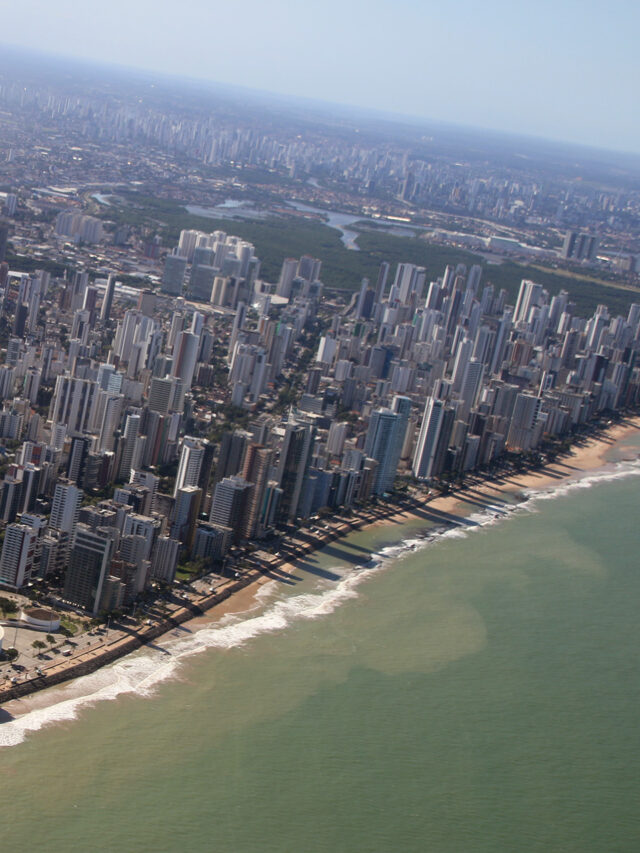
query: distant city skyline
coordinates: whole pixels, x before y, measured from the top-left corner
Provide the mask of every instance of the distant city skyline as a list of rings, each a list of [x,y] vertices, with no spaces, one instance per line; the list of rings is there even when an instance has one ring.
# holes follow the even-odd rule
[[[2,11],[4,44],[39,52],[240,86],[292,97],[302,97],[422,119],[640,153],[640,121],[633,107],[637,99],[634,89],[639,72],[635,38],[640,20],[638,6],[625,0],[614,0],[605,10],[600,2],[567,0],[560,5],[541,0],[534,7],[492,0],[480,7],[468,0],[447,7],[430,2],[375,0],[339,4],[333,0],[305,7],[288,0],[275,0],[267,6],[248,0],[243,4],[241,17],[235,5],[206,4],[203,0],[186,0],[178,7],[163,0],[113,0],[109,4],[83,7],[66,0],[50,5],[38,0],[25,0]]]

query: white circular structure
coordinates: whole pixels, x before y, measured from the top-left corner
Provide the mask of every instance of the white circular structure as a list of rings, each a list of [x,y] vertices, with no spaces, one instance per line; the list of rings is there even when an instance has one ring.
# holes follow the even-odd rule
[[[21,611],[20,620],[34,629],[49,632],[54,632],[60,629],[60,619],[59,614],[54,611],[44,608],[35,608],[26,608]]]

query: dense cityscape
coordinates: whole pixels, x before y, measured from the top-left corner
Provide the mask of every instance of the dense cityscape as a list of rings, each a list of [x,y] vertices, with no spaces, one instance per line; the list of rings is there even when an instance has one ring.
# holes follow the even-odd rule
[[[2,451],[0,580],[5,627],[3,676],[10,685],[39,678],[44,661],[72,655],[80,635],[88,645],[108,618],[123,627],[163,625],[172,607],[204,598],[247,572],[272,569],[275,555],[301,554],[300,529],[321,545],[331,525],[407,500],[422,502],[479,474],[544,462],[562,452],[578,432],[640,405],[640,300],[636,271],[639,189],[632,179],[617,186],[611,175],[580,185],[539,161],[527,166],[468,158],[424,138],[389,140],[390,129],[373,124],[357,143],[347,119],[323,126],[320,118],[270,118],[268,110],[240,121],[229,105],[214,113],[194,96],[160,109],[149,87],[145,102],[88,87],[65,90],[55,82],[0,82],[3,218],[0,229]],[[585,312],[578,277],[573,291],[525,278],[512,290],[494,285],[486,265],[453,261],[435,269],[406,260],[376,262],[375,274],[341,287],[323,277],[324,258],[306,252],[265,265],[256,244],[233,232],[267,211],[282,213],[281,230],[294,227],[306,204],[319,205],[310,218],[321,223],[327,205],[395,227],[414,226],[445,247],[532,258],[591,277],[598,300]],[[230,196],[250,214],[211,230],[177,226],[188,204],[220,208]],[[50,649],[17,619],[17,610],[30,627],[47,627]],[[143,202],[159,221],[135,220]],[[170,222],[160,216],[163,202],[169,205]]]

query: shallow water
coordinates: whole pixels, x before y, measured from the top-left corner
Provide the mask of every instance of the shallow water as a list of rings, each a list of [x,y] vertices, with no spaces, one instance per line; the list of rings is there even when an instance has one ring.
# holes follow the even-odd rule
[[[51,851],[366,851],[628,851],[637,850],[640,755],[637,725],[640,574],[638,570],[638,463],[622,462],[608,471],[517,504],[470,509],[466,526],[446,530],[422,521],[359,532],[300,563],[289,585],[267,583],[255,610],[141,652],[52,695],[74,697],[0,726],[0,755],[3,839],[8,849],[25,841]]]

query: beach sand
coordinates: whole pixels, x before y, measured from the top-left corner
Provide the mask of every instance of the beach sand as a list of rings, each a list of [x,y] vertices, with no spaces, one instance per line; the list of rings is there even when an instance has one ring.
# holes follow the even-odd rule
[[[625,441],[640,430],[640,417],[634,417],[612,426],[606,432],[587,438],[553,463],[537,471],[510,474],[490,480],[478,478],[449,495],[433,497],[424,502],[424,512],[419,508],[410,508],[392,513],[383,518],[364,523],[355,516],[348,525],[341,519],[333,524],[334,528],[342,529],[344,533],[372,526],[402,524],[413,521],[426,519],[431,511],[459,518],[461,522],[469,512],[469,505],[480,508],[512,500],[513,496],[531,490],[537,491],[559,486],[565,481],[578,479],[609,464],[614,457],[618,460],[637,458],[637,448],[626,448]],[[257,597],[262,586],[269,581],[285,580],[287,575],[296,574],[296,560],[277,565],[266,574],[255,574],[254,580],[202,614],[189,619],[154,640],[154,646],[171,639],[196,632],[199,628],[219,622],[225,616],[244,613],[261,607]],[[82,694],[83,677],[4,703],[3,708],[6,714],[16,717]],[[60,659],[43,669],[48,670],[69,667],[81,654],[99,661],[104,655],[107,647],[112,651],[118,646],[125,648],[130,638],[117,631],[111,631],[107,642],[93,649],[89,648],[70,659]]]
[[[457,490],[453,494],[434,498],[425,503],[425,507],[444,513],[459,515],[460,506],[466,502],[477,505],[483,502],[488,505],[497,504],[513,495],[533,490],[537,491],[559,486],[564,481],[575,480],[603,467],[610,462],[609,457],[616,450],[620,459],[624,458],[626,439],[640,430],[640,417],[633,417],[613,426],[601,435],[586,438],[583,444],[574,447],[565,455],[540,470],[511,474],[493,479],[479,480]],[[417,513],[408,510],[395,513],[386,519],[373,522],[377,525],[408,522],[421,516]],[[635,458],[638,453],[629,451],[628,458]]]

